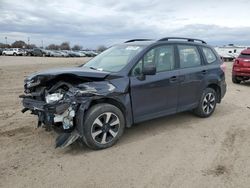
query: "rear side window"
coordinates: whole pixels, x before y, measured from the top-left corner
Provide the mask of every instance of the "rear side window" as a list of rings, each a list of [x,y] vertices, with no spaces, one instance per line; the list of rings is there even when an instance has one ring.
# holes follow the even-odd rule
[[[197,48],[195,46],[183,45],[178,45],[178,49],[180,58],[180,68],[186,68],[200,66],[201,64],[201,60],[200,55]]]
[[[208,64],[210,64],[216,61],[216,56],[215,55],[211,49],[206,47],[202,47],[202,50],[204,54]]]

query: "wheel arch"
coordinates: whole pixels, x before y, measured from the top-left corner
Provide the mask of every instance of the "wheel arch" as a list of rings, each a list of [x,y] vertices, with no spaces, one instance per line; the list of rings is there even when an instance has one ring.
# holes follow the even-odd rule
[[[97,99],[93,99],[90,104],[88,109],[92,107],[92,106],[96,104],[105,103],[113,105],[119,109],[120,109],[124,116],[124,117],[126,121],[126,109],[125,105],[121,102],[117,100],[112,98],[105,97],[103,98]]]
[[[221,89],[219,85],[215,83],[212,83],[208,84],[207,88],[211,88],[215,90],[217,95],[217,102],[220,103],[221,101]]]

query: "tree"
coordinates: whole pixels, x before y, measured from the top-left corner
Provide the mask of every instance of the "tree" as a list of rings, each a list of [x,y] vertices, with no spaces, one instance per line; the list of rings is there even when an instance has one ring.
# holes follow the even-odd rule
[[[97,51],[100,52],[102,52],[106,50],[108,48],[106,46],[102,45],[101,45],[97,47]]]
[[[0,43],[0,48],[10,48],[11,47],[8,43],[7,45],[3,43]]]
[[[78,45],[74,45],[72,49],[73,50],[81,50],[82,48],[82,46]]]
[[[51,50],[59,50],[59,46],[55,44],[50,44],[50,45],[46,47],[46,49]]]
[[[11,48],[26,48],[27,46],[27,45],[24,41],[18,40],[20,41],[15,41],[14,44],[13,42],[11,46],[13,47]]]
[[[38,47],[34,44],[28,44],[27,47],[27,49],[33,49]]]
[[[60,45],[60,49],[63,50],[70,50],[70,46],[69,42],[64,42]]]

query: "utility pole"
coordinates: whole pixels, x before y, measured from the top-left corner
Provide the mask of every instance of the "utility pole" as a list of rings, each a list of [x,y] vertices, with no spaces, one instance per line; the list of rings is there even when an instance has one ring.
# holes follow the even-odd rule
[[[43,40],[41,40],[42,46],[43,49]]]
[[[30,44],[29,46],[30,41],[30,37],[28,37],[28,48],[30,48]]]
[[[7,47],[7,35],[5,38],[6,44],[6,49]]]

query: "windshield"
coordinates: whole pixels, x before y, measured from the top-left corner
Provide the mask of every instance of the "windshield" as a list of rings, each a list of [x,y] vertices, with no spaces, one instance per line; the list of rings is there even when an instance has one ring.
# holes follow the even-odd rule
[[[123,46],[114,46],[108,49],[99,55],[92,59],[84,65],[82,66],[86,67],[90,67],[89,68],[98,70],[102,71],[113,72],[117,72],[119,71],[127,65],[129,61],[143,49],[143,46],[127,45],[126,46],[122,45]]]

